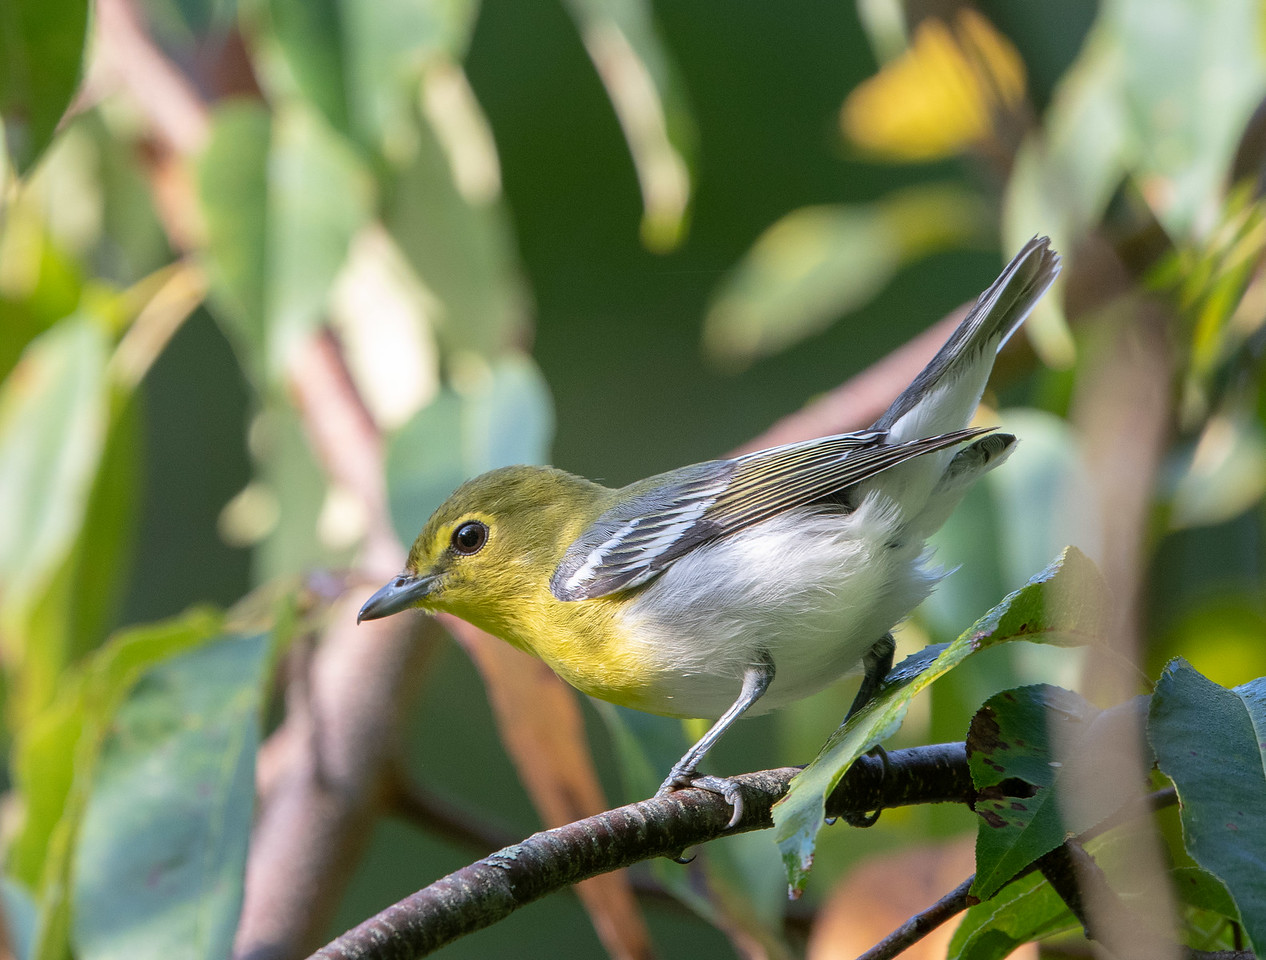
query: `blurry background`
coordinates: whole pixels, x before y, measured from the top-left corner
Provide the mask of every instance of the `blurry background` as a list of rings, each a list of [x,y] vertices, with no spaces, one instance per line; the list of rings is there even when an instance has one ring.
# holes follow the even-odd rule
[[[975,297],[1027,238],[1045,232],[1065,257],[1065,280],[1003,356],[985,420],[1022,435],[1015,459],[971,496],[940,537],[939,559],[962,567],[903,631],[903,649],[954,636],[1072,541],[1101,562],[1121,604],[1115,674],[1091,659],[1089,694],[1107,702],[1129,695],[1175,653],[1225,684],[1264,673],[1262,549],[1266,453],[1258,375],[1266,292],[1259,274],[1266,233],[1258,200],[1266,67],[1260,6],[1247,0],[960,4],[887,0],[785,4],[587,0],[537,4],[451,0],[10,0],[0,27],[0,101],[7,147],[0,187],[0,629],[11,796],[7,823],[10,927],[52,957],[74,942],[83,957],[156,942],[153,914],[137,913],[129,941],[96,892],[128,853],[102,796],[136,782],[117,772],[124,729],[137,772],[182,721],[126,725],[149,672],[229,637],[266,637],[233,659],[217,702],[244,695],[233,723],[266,736],[285,716],[278,693],[399,558],[383,519],[404,544],[461,478],[504,462],[545,461],[613,485],[736,449]],[[788,907],[773,841],[752,835],[713,845],[692,866],[642,870],[643,906],[658,956],[798,953],[823,903],[813,956],[853,955],[923,904],[869,905],[860,890],[892,901],[883,870],[908,878],[955,859],[938,846],[975,828],[966,810],[888,811],[873,831],[824,831],[808,901]],[[546,820],[521,786],[485,694],[487,648],[434,635],[410,675],[400,741],[411,777],[497,839],[522,836]],[[364,816],[368,850],[317,924],[327,938],[474,857],[479,838],[445,839],[418,823]],[[958,740],[980,699],[1015,682],[1082,683],[1080,655],[1005,651],[951,677],[901,732],[900,744]],[[565,894],[449,948],[450,956],[641,954],[637,934],[596,934],[577,898]],[[782,714],[741,723],[710,761],[721,772],[806,762],[838,722],[853,694],[848,681]],[[680,752],[681,724],[582,706],[608,802],[636,799],[655,784],[615,742],[632,730],[658,772]],[[240,893],[254,752],[236,752],[236,834],[222,876]],[[180,616],[192,605],[231,606],[260,589],[229,623],[197,614],[100,646],[115,630]],[[225,947],[236,917],[232,892],[216,915]],[[827,420],[835,431],[866,426],[876,411]],[[927,893],[928,902],[970,872],[970,859]],[[510,747],[518,762],[536,763],[531,744]]]

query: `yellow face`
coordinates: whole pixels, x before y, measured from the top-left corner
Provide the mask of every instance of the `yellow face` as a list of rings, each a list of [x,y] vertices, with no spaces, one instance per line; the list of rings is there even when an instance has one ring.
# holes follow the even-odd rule
[[[637,705],[645,668],[637,658],[623,651],[613,624],[618,604],[608,599],[561,601],[550,592],[549,580],[567,548],[609,504],[615,492],[564,472],[541,467],[512,467],[487,473],[464,484],[434,513],[411,548],[405,571],[371,597],[362,608],[360,619],[375,619],[411,608],[450,613],[544,660],[569,683],[597,697]]]
[[[565,549],[592,518],[608,490],[556,469],[536,467],[509,467],[487,473],[462,485],[437,509],[411,547],[405,573],[368,602],[362,616],[382,616],[409,607],[452,613],[519,646],[532,645],[532,635],[542,629],[543,606],[554,603],[547,584]],[[387,595],[378,608],[372,606],[381,593]]]

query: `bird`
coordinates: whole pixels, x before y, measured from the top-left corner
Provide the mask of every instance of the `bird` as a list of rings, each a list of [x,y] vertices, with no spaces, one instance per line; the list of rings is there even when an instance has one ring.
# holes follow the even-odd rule
[[[565,681],[593,697],[656,714],[716,721],[672,768],[656,796],[693,786],[719,793],[731,804],[733,826],[743,814],[738,781],[699,773],[705,755],[739,717],[766,712],[810,695],[844,675],[864,674],[849,716],[875,694],[893,664],[893,631],[946,574],[933,561],[927,543],[975,481],[1009,457],[1017,438],[992,428],[970,427],[998,352],[1059,274],[1060,258],[1045,237],[1033,237],[981,295],[939,351],[870,428],[687,465],[614,490],[554,467],[521,465],[495,469],[464,482],[437,508],[411,546],[404,571],[368,597],[357,623],[413,609],[452,614],[543,660]]]

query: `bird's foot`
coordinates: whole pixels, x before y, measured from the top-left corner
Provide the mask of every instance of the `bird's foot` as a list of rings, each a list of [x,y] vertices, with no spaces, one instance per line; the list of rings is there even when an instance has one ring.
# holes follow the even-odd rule
[[[850,826],[864,828],[873,826],[878,820],[884,808],[880,805],[871,813],[844,813],[841,818]],[[888,775],[890,768],[889,756],[882,746],[876,744],[866,755],[877,759],[882,763],[881,776],[881,782]]]
[[[744,805],[740,784],[733,779],[700,774],[693,770],[679,770],[675,768],[656,792],[655,797],[664,797],[679,789],[688,788],[698,788],[720,795],[732,808],[732,815],[725,829],[731,829],[741,821],[744,810]]]

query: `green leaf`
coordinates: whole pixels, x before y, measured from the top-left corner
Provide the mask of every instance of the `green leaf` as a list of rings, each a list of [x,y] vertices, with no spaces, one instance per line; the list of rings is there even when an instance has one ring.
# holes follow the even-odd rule
[[[1182,867],[1172,871],[1175,893],[1184,904],[1219,914],[1238,923],[1240,918],[1234,902],[1224,884],[1210,873],[1197,867]]]
[[[148,671],[116,713],[102,751],[80,830],[74,877],[74,939],[77,956],[89,960],[117,958],[222,958],[230,953],[239,910],[254,801],[254,767],[260,736],[260,708],[269,650],[268,635],[229,636],[165,662]]]
[[[412,131],[414,107],[425,67],[439,56],[456,61],[463,57],[479,6],[471,0],[439,0],[433,3],[416,0],[380,0],[376,2],[342,1],[340,6],[347,84],[352,123],[360,130],[360,138],[388,158],[398,156],[407,148],[400,140],[402,131]]]
[[[794,778],[786,796],[774,808],[775,830],[793,892],[801,890],[811,866],[815,839],[825,816],[825,800],[857,757],[901,726],[908,703],[915,695],[977,651],[1016,640],[1068,645],[1090,643],[1099,636],[1101,616],[1106,603],[1104,582],[1092,562],[1074,547],[1068,547],[1051,565],[1006,598],[945,648],[918,654],[894,670],[881,692],[834,734],[814,761]]]
[[[1205,232],[1215,224],[1228,172],[1244,127],[1266,91],[1266,63],[1260,27],[1261,9],[1257,0],[1116,0],[1103,6],[1102,27],[1121,57],[1121,96],[1132,134],[1140,145],[1138,171],[1143,196],[1172,238],[1179,241]]]
[[[62,323],[34,342],[11,377],[6,380],[0,400],[0,498],[9,513],[0,529],[0,574],[4,579],[6,608],[27,583],[42,577],[60,559],[78,528],[82,507],[93,478],[105,435],[105,366],[108,345],[100,327],[84,319]]]
[[[388,187],[389,197],[384,206],[386,226],[414,271],[437,302],[431,319],[438,339],[449,351],[470,350],[485,356],[503,350],[517,339],[525,314],[526,297],[518,266],[506,211],[496,196],[472,197],[457,186],[453,159],[447,154],[434,128],[423,118],[418,118],[418,139],[409,162],[397,172]]]
[[[392,436],[388,445],[386,470],[391,512],[395,529],[406,542],[411,541],[437,506],[465,479],[501,466],[545,463],[553,430],[552,406],[547,386],[535,364],[525,355],[507,354],[488,367],[478,364],[462,377],[462,390],[447,389]]]
[[[1266,948],[1266,857],[1266,787],[1266,678],[1228,690],[1202,677],[1183,660],[1176,659],[1167,664],[1153,695],[1148,732],[1161,769],[1173,782],[1179,796],[1185,848],[1198,864],[1225,884],[1240,913],[1247,936],[1258,952]]]
[[[619,120],[637,172],[643,200],[642,239],[647,248],[663,253],[676,247],[683,235],[690,192],[689,162],[693,153],[694,129],[683,92],[668,52],[658,37],[651,4],[645,0],[569,0],[565,5],[575,20],[587,50]]]
[[[103,641],[116,603],[126,582],[137,517],[137,503],[141,485],[141,420],[139,406],[131,394],[116,387],[109,399],[109,418],[107,438],[87,504],[81,532],[65,567],[60,571],[45,603],[45,618],[51,621],[54,612],[46,609],[52,604],[61,604],[59,616],[65,618],[67,662],[73,662]]]
[[[312,112],[294,106],[279,113],[273,125],[273,141],[269,164],[269,192],[267,204],[267,327],[266,350],[271,375],[279,379],[298,348],[322,320],[329,293],[357,230],[369,220],[372,182],[352,148]]]
[[[741,368],[762,356],[773,354],[825,329],[835,319],[866,304],[884,288],[901,267],[933,252],[980,240],[981,199],[955,186],[931,185],[896,193],[870,206],[810,206],[793,211],[764,232],[716,292],[703,324],[704,347],[713,358]]]
[[[1206,424],[1202,441],[1195,446],[1188,461],[1174,471],[1177,475],[1173,479],[1170,524],[1174,529],[1227,523],[1259,503],[1266,490],[1266,428],[1247,411],[1231,411],[1226,415],[1217,415]]]
[[[0,377],[7,376],[23,352],[36,337],[75,312],[79,304],[84,283],[80,265],[58,246],[50,233],[37,190],[24,189],[17,192],[17,197],[5,205],[3,228],[0,233],[5,280],[0,285]]]
[[[267,236],[268,158],[271,136],[271,121],[268,113],[257,101],[235,101],[219,107],[212,116],[209,141],[197,163],[197,183],[201,208],[206,227],[206,253],[214,303],[245,368],[263,382],[267,270],[266,259]]]
[[[1123,66],[1118,46],[1102,36],[1102,25],[1087,40],[1078,59],[1062,77],[1046,115],[1042,130],[1029,136],[1018,151],[1006,191],[1003,218],[1003,234],[1008,246],[1013,248],[1038,232],[1049,235],[1055,248],[1069,253],[1102,216],[1113,194],[1139,154],[1121,94]]]
[[[1080,925],[1060,897],[1037,871],[1007,885],[993,897],[969,908],[952,936],[947,953],[947,960],[1001,960],[1022,944],[1067,931],[1079,929]]]
[[[384,0],[373,4],[350,0],[268,0],[269,25],[288,75],[272,77],[289,93],[307,99],[336,130],[371,147],[375,153],[395,158],[407,150],[413,124],[413,107],[425,67],[436,59],[461,60],[468,42],[478,5],[468,0],[447,0],[437,3],[420,3],[415,0]]]
[[[1235,945],[1235,931],[1240,925],[1240,917],[1233,900],[1223,884],[1209,873],[1197,867],[1183,867],[1170,871],[1174,894],[1183,907],[1182,917],[1186,933],[1186,944],[1202,950],[1232,949]]]
[[[17,715],[26,716],[46,703],[70,654],[65,619],[53,624],[43,617],[56,576],[65,569],[82,531],[107,438],[110,402],[106,376],[107,342],[100,326],[82,317],[59,324],[34,341],[0,391],[0,502],[5,503],[6,519],[0,526],[0,628],[8,669],[19,678]],[[59,618],[70,616],[67,610],[52,610]]]
[[[347,63],[342,42],[344,38],[342,4],[337,0],[269,0],[267,7],[273,36],[286,63],[297,91],[318,109],[331,126],[348,135],[352,134],[346,84]]]
[[[1059,845],[1067,836],[1084,832],[1135,798],[1121,787],[1113,772],[1128,768],[1129,757],[1139,755],[1146,699],[1140,697],[1107,711],[1099,711],[1075,693],[1040,684],[1003,692],[991,698],[973,718],[967,740],[967,750],[974,783],[978,790],[977,874],[971,893],[984,901],[1023,868]]]
[[[295,350],[321,321],[332,285],[347,256],[352,238],[370,216],[372,182],[353,149],[314,113],[299,105],[286,106],[273,120],[254,102],[229,104],[215,112],[209,144],[198,163],[199,194],[207,227],[207,244],[213,296],[248,372],[261,383],[281,378]]]
[[[51,141],[58,124],[69,105],[78,84],[87,35],[89,5],[87,0],[9,0],[4,6],[0,21],[0,111],[9,152],[19,173],[28,172]]]
[[[10,874],[37,892],[41,911],[34,956],[38,960],[61,960],[68,952],[70,875],[81,818],[90,792],[99,752],[115,711],[144,671],[157,662],[205,642],[220,632],[223,619],[216,613],[196,610],[169,621],[120,633],[94,654],[82,672],[64,681],[60,698],[17,732],[13,762],[14,778],[24,804],[24,821],[10,848],[8,864]]]
[[[981,899],[988,899],[1019,870],[1059,845],[1066,835],[1055,792],[1063,766],[1055,757],[1055,745],[1064,733],[1051,731],[1047,725],[1069,725],[1081,732],[1098,711],[1076,693],[1042,684],[1002,692],[988,700],[972,719],[967,741],[968,758],[975,787],[980,791],[976,807],[979,818],[976,848],[977,870],[971,893]]]

